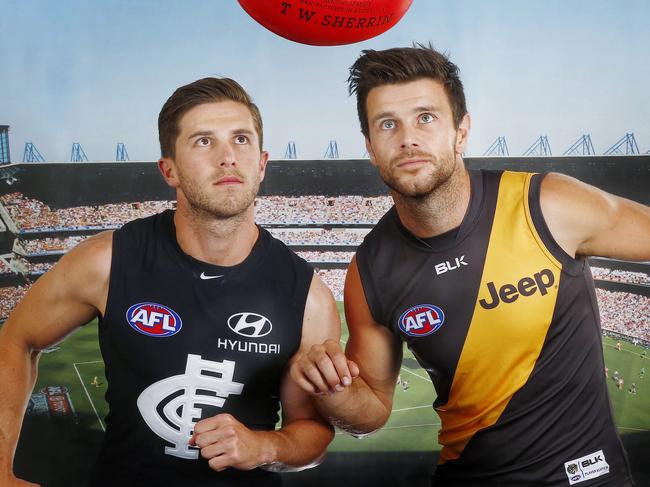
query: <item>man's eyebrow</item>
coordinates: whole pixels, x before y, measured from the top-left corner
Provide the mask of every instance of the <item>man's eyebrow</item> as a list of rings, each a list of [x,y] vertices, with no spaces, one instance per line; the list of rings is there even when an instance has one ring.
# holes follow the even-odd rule
[[[415,107],[411,110],[412,113],[429,112],[437,112],[438,108],[433,105],[423,105]],[[374,116],[371,120],[372,123],[376,122],[379,120],[386,118],[393,118],[397,115],[391,111],[384,111],[386,112],[381,112]]]
[[[194,132],[187,136],[188,141],[189,140],[196,137],[203,136],[209,136],[213,135],[213,132],[208,130],[199,130]]]

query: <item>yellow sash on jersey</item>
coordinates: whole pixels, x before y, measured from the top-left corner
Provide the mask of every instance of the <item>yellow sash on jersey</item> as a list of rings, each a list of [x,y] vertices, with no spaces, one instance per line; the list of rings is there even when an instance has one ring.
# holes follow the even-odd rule
[[[437,409],[443,423],[438,437],[442,447],[440,463],[458,458],[472,436],[480,430],[495,424],[513,396],[527,381],[538,358],[553,316],[560,278],[561,264],[549,253],[533,225],[528,204],[528,191],[532,173],[504,172],[501,178],[496,209],[477,300],[472,319],[451,386],[448,402]]]

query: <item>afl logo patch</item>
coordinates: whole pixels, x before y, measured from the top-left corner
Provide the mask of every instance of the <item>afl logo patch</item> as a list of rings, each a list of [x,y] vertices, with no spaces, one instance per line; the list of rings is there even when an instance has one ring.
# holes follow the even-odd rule
[[[168,337],[174,335],[180,331],[182,327],[182,321],[179,315],[169,307],[160,304],[149,302],[134,304],[127,310],[126,319],[130,326],[137,331],[143,334],[154,337]]]
[[[398,323],[399,328],[406,334],[410,336],[419,337],[426,336],[435,332],[443,325],[445,317],[444,313],[439,307],[428,304],[421,304],[410,308],[403,313],[400,317]]]
[[[234,332],[242,336],[253,338],[258,338],[268,335],[272,330],[272,325],[269,319],[259,314],[248,312],[242,312],[230,316],[227,322],[229,328]]]

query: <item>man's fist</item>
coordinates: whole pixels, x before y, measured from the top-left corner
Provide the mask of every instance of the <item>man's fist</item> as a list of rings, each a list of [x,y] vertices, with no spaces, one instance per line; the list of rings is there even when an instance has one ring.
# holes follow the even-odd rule
[[[193,436],[190,440],[190,445],[199,447],[201,456],[207,459],[211,468],[218,471],[231,467],[241,470],[250,470],[264,464],[273,462],[273,454],[266,436],[269,432],[254,431],[249,429],[229,414],[219,414],[196,423]]]
[[[291,378],[304,390],[312,394],[324,394],[343,391],[359,374],[359,368],[354,362],[347,359],[339,343],[333,340],[327,340],[322,344],[314,345],[305,353],[300,355],[293,361],[290,371]]]

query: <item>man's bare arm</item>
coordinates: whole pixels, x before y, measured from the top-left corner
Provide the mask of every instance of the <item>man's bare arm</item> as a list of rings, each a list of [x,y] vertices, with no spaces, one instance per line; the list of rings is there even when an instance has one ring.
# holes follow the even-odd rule
[[[201,447],[201,455],[206,458],[213,469],[219,471],[229,467],[247,470],[260,466],[271,471],[296,471],[317,465],[324,455],[325,450],[333,437],[333,428],[319,416],[309,394],[296,385],[290,378],[287,367],[281,386],[282,427],[275,431],[251,431],[229,414],[221,414],[198,422],[191,442]],[[338,341],[340,334],[340,322],[331,291],[314,275],[307,300],[303,322],[303,330],[300,348],[290,363],[302,355],[313,345],[329,339]]]
[[[305,390],[314,394],[319,411],[331,422],[342,429],[356,435],[362,435],[375,431],[385,424],[391,412],[394,390],[402,356],[401,342],[385,327],[375,322],[367,305],[355,258],[348,269],[345,287],[345,309],[349,335],[345,355],[337,341],[331,340],[315,346],[294,365],[292,372],[295,381]]]
[[[12,471],[13,458],[28,397],[36,381],[38,360],[41,350],[59,342],[73,331],[104,311],[110,270],[112,234],[106,233],[91,238],[79,245],[62,258],[53,268],[36,282],[12,313],[0,331],[0,422],[0,485],[30,485],[14,479]]]
[[[552,235],[565,252],[572,256],[598,256],[637,261],[650,260],[650,207],[613,195],[570,177],[555,173],[550,173],[543,178],[541,190],[541,205],[543,216]]]

